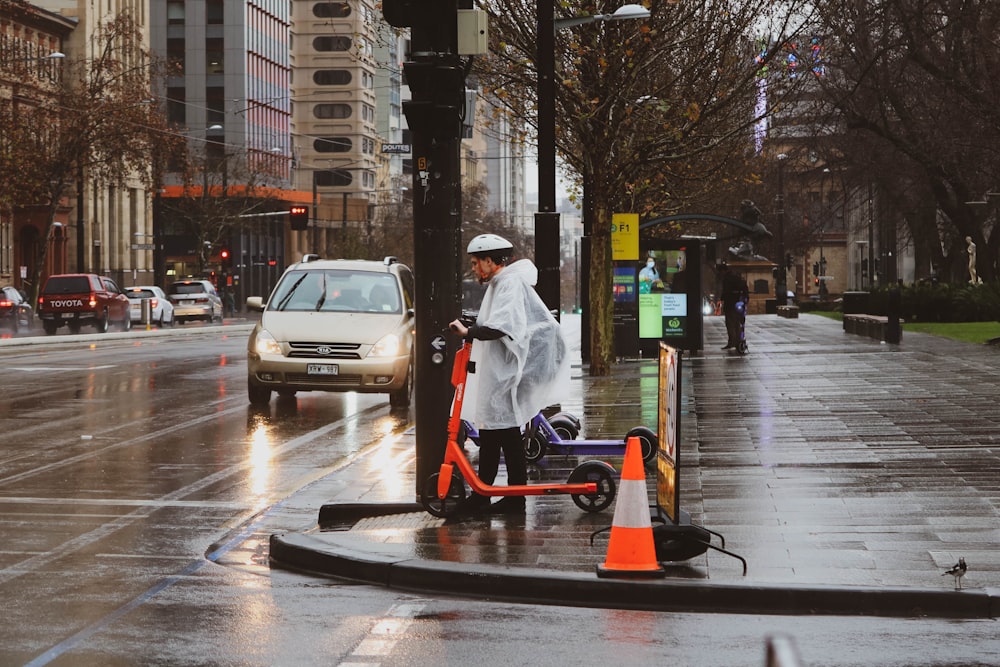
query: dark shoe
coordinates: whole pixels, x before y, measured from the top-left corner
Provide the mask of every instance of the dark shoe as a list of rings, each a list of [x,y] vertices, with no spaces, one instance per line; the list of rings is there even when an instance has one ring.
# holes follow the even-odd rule
[[[526,501],[524,497],[514,496],[509,496],[503,498],[490,506],[489,511],[492,514],[524,514],[526,510]]]
[[[732,344],[728,344],[720,348],[723,350],[726,350],[731,349],[735,347],[736,346]]]
[[[469,516],[489,513],[491,510],[490,498],[473,492],[470,496],[459,503],[455,514],[460,515]]]

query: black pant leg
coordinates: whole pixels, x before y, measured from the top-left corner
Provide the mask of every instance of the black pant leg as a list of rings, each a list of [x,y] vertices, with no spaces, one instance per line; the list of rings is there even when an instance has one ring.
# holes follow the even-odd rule
[[[502,449],[506,466],[509,485],[527,485],[527,464],[521,430],[518,426],[502,430]]]

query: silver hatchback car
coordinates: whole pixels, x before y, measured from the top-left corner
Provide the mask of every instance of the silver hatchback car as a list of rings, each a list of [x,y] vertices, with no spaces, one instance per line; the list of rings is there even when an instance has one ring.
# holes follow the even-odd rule
[[[350,260],[320,260],[316,255],[306,255],[302,261],[289,267],[280,279],[265,304],[259,296],[247,298],[247,309],[263,312],[248,341],[248,396],[251,404],[267,404],[273,391],[283,396],[291,396],[300,391],[387,393],[392,407],[407,407],[410,403],[413,389],[414,279],[410,269],[390,257],[382,261]]]
[[[213,283],[209,280],[193,279],[186,279],[173,282],[167,289],[169,299],[174,306],[174,316],[177,322],[183,323],[189,320],[201,320],[211,323],[216,321],[221,322],[223,318],[223,306],[222,301]]]

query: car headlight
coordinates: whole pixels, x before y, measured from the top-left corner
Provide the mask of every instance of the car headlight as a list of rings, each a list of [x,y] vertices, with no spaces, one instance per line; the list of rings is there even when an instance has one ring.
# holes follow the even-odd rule
[[[399,336],[391,333],[381,338],[373,347],[368,356],[373,357],[384,357],[399,356],[401,352],[401,340]]]
[[[262,355],[268,354],[281,355],[281,350],[280,346],[274,337],[266,330],[262,330],[257,333],[255,341],[254,348],[257,354]]]

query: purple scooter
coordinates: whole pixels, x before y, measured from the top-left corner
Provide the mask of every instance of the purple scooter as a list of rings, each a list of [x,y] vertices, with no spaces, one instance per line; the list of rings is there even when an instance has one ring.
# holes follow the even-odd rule
[[[657,435],[651,429],[641,426],[634,427],[620,440],[575,440],[579,433],[580,422],[576,417],[568,413],[561,412],[547,418],[540,413],[534,416],[522,432],[526,458],[530,462],[537,462],[547,454],[566,455],[596,455],[623,456],[628,438],[637,436],[640,440],[642,456],[645,463],[649,463],[655,458],[658,447]],[[479,445],[479,434],[473,425],[463,421],[462,425],[467,437]]]

